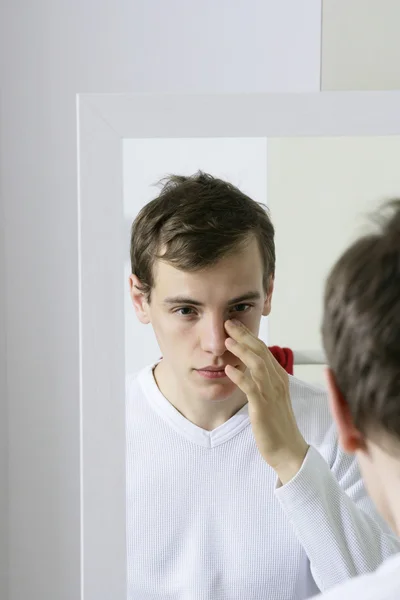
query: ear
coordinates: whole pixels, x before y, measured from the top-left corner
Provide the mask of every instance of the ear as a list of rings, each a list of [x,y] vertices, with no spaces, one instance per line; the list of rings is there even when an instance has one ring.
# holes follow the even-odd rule
[[[351,454],[357,451],[366,449],[366,442],[364,437],[359,430],[355,427],[349,406],[346,400],[343,396],[338,386],[334,372],[330,368],[326,368],[325,373],[328,388],[330,409],[337,428],[339,441],[341,446],[344,451]]]
[[[145,297],[144,293],[140,291],[140,281],[137,276],[132,274],[129,278],[130,292],[131,299],[137,316],[140,322],[144,324],[150,323],[150,314],[149,305]]]
[[[262,315],[264,316],[268,316],[270,314],[271,310],[271,306],[272,296],[274,288],[274,277],[270,275],[268,292],[264,303]]]

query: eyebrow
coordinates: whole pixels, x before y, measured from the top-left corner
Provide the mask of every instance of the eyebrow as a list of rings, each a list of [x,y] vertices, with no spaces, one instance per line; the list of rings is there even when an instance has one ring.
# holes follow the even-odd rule
[[[178,304],[188,304],[201,307],[205,305],[198,301],[188,297],[184,296],[178,296],[174,297],[167,297],[162,303],[167,305]],[[238,304],[245,301],[254,300],[261,300],[260,292],[252,291],[238,297],[232,299],[228,301],[227,305],[231,305]]]

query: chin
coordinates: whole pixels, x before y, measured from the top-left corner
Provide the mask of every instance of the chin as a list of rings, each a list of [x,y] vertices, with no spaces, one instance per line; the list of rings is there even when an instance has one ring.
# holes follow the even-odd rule
[[[232,396],[235,391],[236,387],[234,383],[230,382],[231,383],[219,384],[214,384],[203,390],[203,396],[206,401],[214,403],[228,401]]]

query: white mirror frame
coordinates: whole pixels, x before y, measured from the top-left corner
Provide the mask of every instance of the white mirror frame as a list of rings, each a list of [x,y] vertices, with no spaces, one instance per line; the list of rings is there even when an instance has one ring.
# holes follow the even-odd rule
[[[81,600],[126,600],[125,448],[125,387],[123,267],[129,248],[123,214],[123,170],[122,141],[127,138],[155,138],[325,136],[400,135],[400,92],[327,92],[314,94],[222,95],[134,95],[82,94],[77,97],[78,128],[80,328],[81,488],[81,559],[82,575]],[[121,273],[116,266],[121,264]]]

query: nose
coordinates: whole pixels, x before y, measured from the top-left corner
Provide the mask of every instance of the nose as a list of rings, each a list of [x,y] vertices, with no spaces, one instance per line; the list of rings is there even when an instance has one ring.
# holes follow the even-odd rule
[[[201,347],[204,351],[214,355],[215,356],[222,356],[227,350],[225,343],[226,338],[227,339],[228,335],[224,327],[225,318],[219,316],[215,317],[212,316],[208,318],[205,317],[202,324],[201,339]]]

